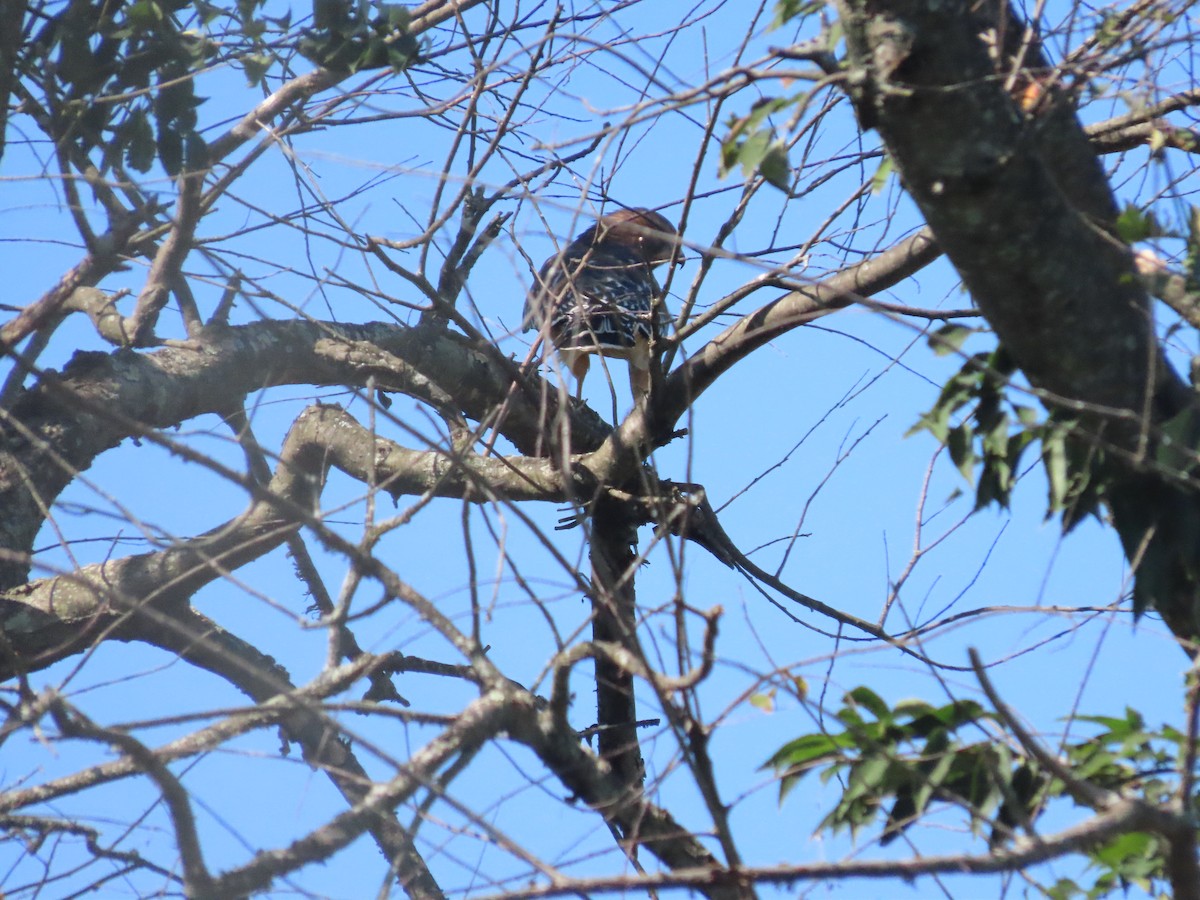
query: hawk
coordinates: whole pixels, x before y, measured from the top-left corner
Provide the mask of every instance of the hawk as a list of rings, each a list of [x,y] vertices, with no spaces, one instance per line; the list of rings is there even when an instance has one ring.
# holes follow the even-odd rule
[[[661,215],[643,207],[606,214],[541,266],[535,282],[526,299],[523,317],[523,330],[537,329],[556,348],[563,363],[575,377],[580,390],[593,353],[628,361],[631,388],[636,403],[647,395],[649,388],[652,343],[667,336],[671,320],[652,270],[662,263],[679,262],[679,235],[673,225]]]

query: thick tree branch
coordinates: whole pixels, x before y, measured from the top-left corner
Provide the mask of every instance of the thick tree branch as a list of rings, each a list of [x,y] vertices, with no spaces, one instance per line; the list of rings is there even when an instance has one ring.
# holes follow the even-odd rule
[[[585,468],[568,462],[566,470],[543,459],[484,457],[433,449],[415,452],[371,433],[338,407],[312,406],[297,418],[282,447],[274,477],[257,492],[255,503],[247,513],[197,538],[180,541],[163,551],[113,560],[21,586],[0,599],[0,620],[10,641],[22,654],[20,668],[28,672],[78,651],[106,633],[123,640],[142,638],[137,617],[151,607],[167,610],[186,604],[198,589],[279,546],[310,515],[323,483],[325,469],[331,466],[397,497],[404,495],[451,496],[474,501],[523,500],[562,502],[596,493],[596,485]]]
[[[406,392],[439,406],[452,397],[462,415],[491,424],[523,453],[541,455],[554,448],[545,438],[562,432],[546,426],[567,412],[572,452],[602,451],[586,467],[613,477],[609,484],[622,485],[635,473],[651,444],[650,434],[660,443],[693,401],[725,371],[756,348],[788,330],[889,287],[937,257],[937,246],[922,232],[876,258],[839,273],[805,291],[793,291],[734,324],[669,376],[654,404],[653,429],[638,410],[606,444],[611,428],[584,406],[559,407],[559,394],[546,384],[532,395],[513,389],[514,368],[504,365],[492,349],[482,352],[467,339],[439,329],[414,329],[379,323],[352,325],[306,321],[262,322],[235,328],[211,326],[194,347],[172,348],[149,354],[78,354],[62,374],[48,379],[20,399],[0,422],[13,462],[0,469],[0,544],[16,551],[29,547],[46,511],[60,491],[98,455],[138,432],[121,424],[122,417],[150,428],[167,428],[207,412],[225,413],[247,393],[281,384],[367,384],[370,377],[383,389]],[[0,587],[19,584],[27,577],[28,559],[0,559]]]
[[[236,479],[253,495],[254,503],[245,514],[199,537],[178,541],[163,551],[117,559],[22,585],[0,596],[0,619],[15,657],[6,661],[0,671],[27,672],[40,669],[104,639],[147,640],[160,646],[159,625],[185,606],[200,588],[291,540],[301,524],[315,524],[314,511],[328,467],[398,498],[403,495],[454,497],[472,502],[588,502],[603,505],[621,524],[623,544],[601,541],[611,554],[619,544],[630,560],[599,564],[596,571],[612,574],[601,580],[601,592],[626,590],[636,526],[648,522],[702,545],[726,562],[725,544],[714,540],[711,507],[686,501],[670,483],[651,482],[643,485],[644,496],[600,489],[615,473],[589,468],[590,456],[578,456],[556,463],[541,458],[478,456],[468,448],[411,450],[367,430],[341,408],[317,404],[304,411],[293,424],[281,448],[275,472],[266,485],[210,463],[219,474]],[[600,624],[599,640],[633,639],[631,619],[620,630]],[[191,458],[192,452],[151,431],[143,435]],[[630,716],[601,716],[602,724],[634,720]],[[206,464],[203,455],[193,461]]]
[[[378,323],[351,325],[305,321],[270,321],[235,328],[211,326],[196,345],[149,353],[78,353],[61,374],[48,373],[8,411],[0,410],[0,435],[7,451],[0,463],[0,545],[17,554],[30,547],[46,513],[62,489],[102,453],[148,429],[167,428],[206,413],[225,414],[237,409],[246,394],[267,387],[285,384],[367,384],[370,378],[382,389],[407,392],[424,399],[453,396],[463,416],[491,423],[524,453],[544,453],[546,422],[560,415],[557,392],[547,388],[539,398],[514,388],[514,369],[501,364],[493,347],[484,352],[454,333]],[[572,446],[585,450],[600,445],[610,428],[584,406],[574,405],[568,412]],[[26,557],[0,559],[0,588],[23,583],[30,564]],[[406,363],[397,370],[387,371],[383,363],[394,356]],[[367,358],[355,349],[370,345],[374,353]]]
[[[1102,170],[1065,94],[1051,91],[1029,115],[1013,102],[980,35],[989,25],[1012,37],[1027,34],[1007,4],[988,4],[973,16],[928,0],[848,0],[843,5],[849,52],[849,81],[863,126],[877,127],[928,224],[1001,341],[1034,387],[1062,399],[1095,445],[1116,449],[1102,469],[1115,522],[1129,559],[1138,567],[1135,608],[1155,604],[1177,636],[1188,645],[1200,634],[1196,595],[1200,504],[1191,492],[1162,478],[1142,464],[1154,458],[1155,427],[1192,406],[1191,393],[1163,360],[1152,327],[1150,306],[1128,247],[1115,236],[1116,205]],[[1025,64],[1037,69],[1046,63],[1036,43],[1024,49]]]
[[[193,539],[178,542],[160,552],[132,556],[84,567],[74,572],[24,584],[0,597],[0,625],[18,659],[5,659],[0,669],[6,676],[41,668],[110,636],[123,640],[144,640],[157,628],[157,617],[172,618],[200,588],[279,546],[299,524],[299,518],[287,515],[288,508],[311,509],[323,477],[325,463],[319,439],[302,416],[286,440],[274,478],[264,491],[272,500],[260,499],[246,512],[227,523]]]
[[[667,377],[663,396],[655,398],[655,418],[661,417],[664,426],[677,421],[701,393],[713,384],[718,377],[752,352],[788,331],[893,287],[936,259],[942,253],[929,231],[924,229],[856,265],[848,267],[803,289],[791,291],[742,318],[710,341]]]
[[[862,87],[856,100],[862,119],[876,124],[938,241],[957,268],[984,314],[1034,383],[1058,395],[1116,409],[1141,410],[1152,387],[1154,343],[1146,298],[1132,272],[1130,252],[1110,231],[1116,211],[1101,168],[1069,111],[1042,122],[1024,118],[994,74],[994,66],[978,34],[983,23],[923,1],[863,2],[852,3],[847,18],[851,65]],[[1059,181],[1058,171],[1070,165],[1073,183]],[[1073,187],[1087,175],[1094,182],[1085,191]]]
[[[585,464],[594,471],[614,473],[618,476],[611,484],[621,486],[636,473],[646,455],[655,447],[663,445],[673,437],[675,425],[700,395],[723,374],[748,354],[784,333],[891,287],[936,259],[941,252],[927,230],[922,230],[867,261],[847,268],[803,290],[792,291],[738,320],[665,377],[661,390],[655,390],[648,405],[639,405],[607,438],[601,446],[585,458]]]
[[[593,507],[588,548],[592,571],[592,630],[594,642],[623,648],[638,660],[643,656],[637,642],[636,573],[639,563],[636,551],[637,523],[628,519],[623,506],[603,497]],[[608,762],[617,778],[631,791],[640,793],[645,773],[637,733],[637,716],[634,686],[634,670],[605,654],[597,654],[594,659],[596,687],[597,745],[600,757]]]

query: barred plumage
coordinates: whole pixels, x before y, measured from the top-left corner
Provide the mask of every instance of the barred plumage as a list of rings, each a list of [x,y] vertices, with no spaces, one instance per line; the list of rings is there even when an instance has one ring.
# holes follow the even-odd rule
[[[535,284],[526,299],[523,320],[524,330],[538,329],[557,349],[563,361],[581,385],[592,353],[628,360],[631,386],[636,400],[648,393],[650,356],[653,342],[668,335],[671,317],[662,301],[662,291],[651,270],[662,263],[678,261],[679,243],[677,230],[661,214],[642,208],[608,214],[542,265]]]

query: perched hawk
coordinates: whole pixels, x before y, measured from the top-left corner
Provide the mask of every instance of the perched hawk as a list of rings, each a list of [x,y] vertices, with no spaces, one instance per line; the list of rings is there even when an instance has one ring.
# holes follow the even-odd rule
[[[592,353],[627,360],[635,403],[649,391],[651,342],[666,337],[671,320],[662,298],[662,291],[651,270],[666,262],[679,262],[679,234],[661,214],[640,208],[607,214],[543,264],[526,299],[523,320],[524,330],[536,329],[553,344],[581,387]]]

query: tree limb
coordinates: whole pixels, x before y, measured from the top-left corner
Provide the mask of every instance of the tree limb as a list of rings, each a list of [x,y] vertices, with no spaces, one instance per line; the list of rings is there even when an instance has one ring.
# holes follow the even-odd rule
[[[1100,472],[1127,557],[1136,566],[1135,611],[1154,605],[1189,652],[1200,631],[1196,589],[1200,506],[1194,493],[1152,471],[1158,426],[1194,406],[1192,394],[1164,360],[1154,335],[1149,302],[1127,246],[1115,236],[1116,205],[1103,172],[1065,92],[1051,90],[1034,111],[1026,113],[1013,102],[979,33],[991,25],[1012,37],[1028,34],[1008,4],[988,3],[972,16],[927,0],[848,0],[842,5],[848,40],[849,82],[863,127],[877,127],[927,222],[1002,343],[1034,387],[1060,399],[1080,422],[1081,435],[1096,446],[1113,448]],[[1035,42],[1021,49],[1028,67],[1045,68],[1046,60]]]

